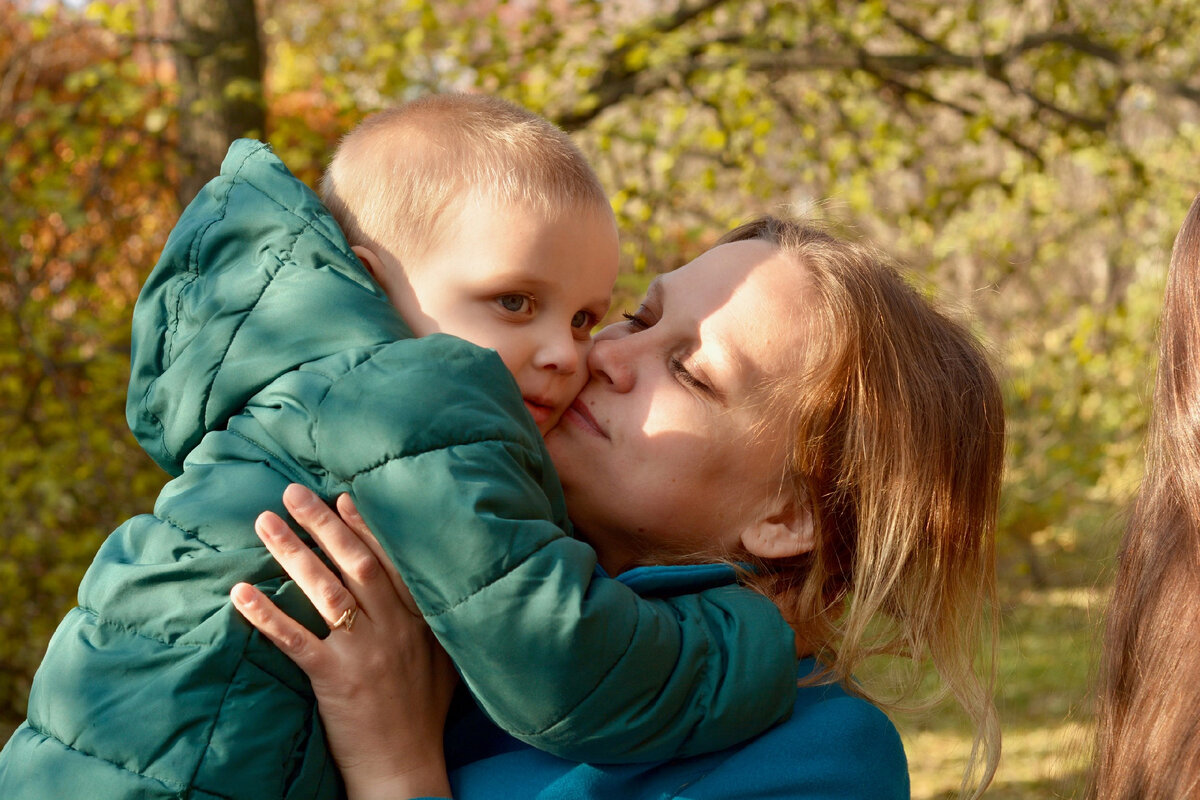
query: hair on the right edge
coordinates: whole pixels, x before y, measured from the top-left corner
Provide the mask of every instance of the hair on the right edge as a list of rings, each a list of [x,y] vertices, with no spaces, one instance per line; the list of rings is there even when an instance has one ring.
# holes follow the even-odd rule
[[[499,204],[516,204],[553,217],[593,207],[612,215],[608,198],[596,174],[568,135],[543,117],[499,98],[480,94],[450,93],[428,95],[370,116],[343,137],[321,181],[321,197],[353,245],[361,245],[408,259],[435,247],[457,218],[458,204],[471,195]]]
[[[1165,291],[1159,337],[1159,364],[1147,439],[1145,474],[1120,546],[1118,570],[1107,612],[1100,667],[1095,750],[1087,796],[1096,800],[1161,800],[1200,796],[1200,199],[1197,195],[1175,240]]]

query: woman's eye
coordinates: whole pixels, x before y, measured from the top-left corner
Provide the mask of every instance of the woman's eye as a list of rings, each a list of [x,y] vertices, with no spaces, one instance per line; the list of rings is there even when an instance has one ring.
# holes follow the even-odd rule
[[[637,331],[644,330],[650,327],[652,323],[644,316],[644,308],[639,308],[637,312],[633,313],[623,312],[622,316],[633,330]]]
[[[595,317],[589,312],[581,310],[575,313],[571,321],[572,328],[578,330],[589,331],[595,324]]]
[[[674,374],[680,382],[688,386],[696,389],[708,395],[712,396],[714,393],[710,387],[702,381],[695,377],[686,367],[681,360],[672,356],[669,360],[669,368],[672,374]]]
[[[520,294],[507,294],[496,297],[496,302],[505,310],[512,313],[523,314],[528,314],[532,312],[532,301],[530,297]]]

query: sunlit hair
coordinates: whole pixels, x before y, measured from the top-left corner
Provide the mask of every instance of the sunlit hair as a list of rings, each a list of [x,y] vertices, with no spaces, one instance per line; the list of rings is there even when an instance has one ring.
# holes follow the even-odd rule
[[[999,759],[1000,737],[993,699],[996,595],[993,539],[1003,460],[1004,418],[999,383],[974,337],[923,299],[877,252],[805,223],[768,217],[743,225],[722,238],[721,243],[759,239],[776,245],[810,274],[813,290],[804,294],[802,314],[808,320],[802,369],[769,387],[766,425],[785,419],[792,433],[787,489],[814,514],[815,549],[799,557],[759,563],[758,586],[772,598],[826,670],[818,680],[835,680],[887,707],[895,707],[853,682],[852,675],[868,658],[880,654],[907,657],[917,664],[932,662],[944,686],[970,715],[977,731],[962,790],[976,796],[989,784]]]
[[[1109,604],[1100,670],[1095,761],[1087,795],[1092,798],[1149,800],[1200,796],[1200,199],[1196,197],[1176,239],[1166,285],[1160,333],[1160,360],[1146,447],[1146,472],[1121,545],[1113,596]]]
[[[404,259],[419,256],[438,243],[457,217],[458,204],[472,193],[485,200],[504,205],[516,204],[552,218],[584,208],[598,208],[612,214],[606,193],[584,156],[564,132],[542,117],[508,102],[485,94],[432,94],[368,117],[342,139],[321,182],[321,196],[351,242]]]

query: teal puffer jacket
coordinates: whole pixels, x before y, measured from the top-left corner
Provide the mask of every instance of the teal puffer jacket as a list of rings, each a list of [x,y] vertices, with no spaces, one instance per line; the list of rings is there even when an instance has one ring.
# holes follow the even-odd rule
[[[185,211],[137,302],[128,413],[130,424],[145,449],[172,475],[151,514],[132,518],[106,540],[80,586],[79,603],[58,628],[33,684],[27,720],[0,755],[0,798],[88,797],[331,798],[342,793],[305,676],[234,611],[227,594],[237,581],[251,581],[316,632],[327,631],[321,619],[261,546],[251,526],[265,508],[285,514],[280,497],[289,481],[306,484],[327,499],[348,490],[410,587],[423,613],[482,707],[501,727],[536,747],[575,761],[636,762],[717,750],[763,730],[789,714],[795,694],[793,637],[772,603],[746,589],[724,587],[676,597],[647,598],[598,572],[592,549],[572,537],[554,470],[509,373],[494,353],[442,334],[414,340],[317,198],[260,143],[240,140],[231,148],[220,173]]]

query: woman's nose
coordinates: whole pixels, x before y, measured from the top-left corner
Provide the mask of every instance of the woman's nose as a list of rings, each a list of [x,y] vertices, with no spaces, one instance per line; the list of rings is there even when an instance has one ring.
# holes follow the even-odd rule
[[[605,338],[594,339],[587,361],[590,375],[594,379],[606,382],[619,392],[628,392],[633,388],[635,373],[627,342],[629,337]]]

